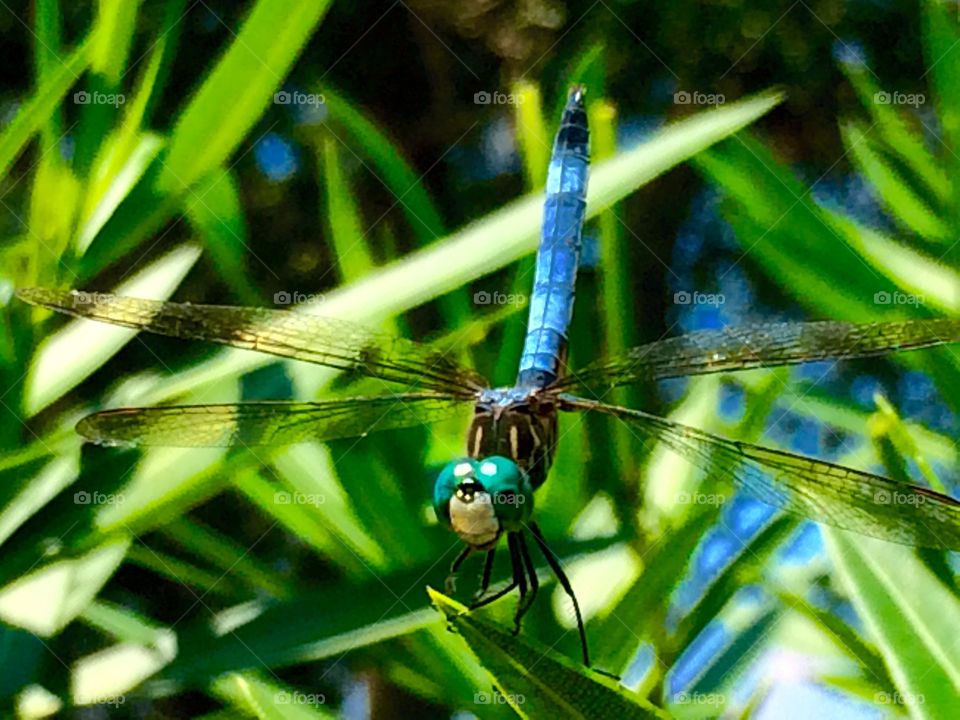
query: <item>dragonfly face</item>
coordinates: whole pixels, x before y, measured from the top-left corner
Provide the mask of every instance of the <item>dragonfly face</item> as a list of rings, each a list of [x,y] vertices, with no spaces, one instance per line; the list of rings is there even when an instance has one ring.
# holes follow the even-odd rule
[[[434,507],[438,518],[454,530],[467,545],[478,550],[487,550],[495,546],[502,533],[518,531],[531,516],[533,508],[533,489],[528,477],[512,460],[500,455],[480,460],[466,458],[451,462],[441,472],[434,489]]]
[[[553,458],[557,434],[557,405],[553,397],[536,388],[511,387],[483,390],[478,395],[473,418],[467,434],[467,451],[470,458],[480,459],[493,456],[509,457],[529,477],[533,488],[537,488],[544,482]]]

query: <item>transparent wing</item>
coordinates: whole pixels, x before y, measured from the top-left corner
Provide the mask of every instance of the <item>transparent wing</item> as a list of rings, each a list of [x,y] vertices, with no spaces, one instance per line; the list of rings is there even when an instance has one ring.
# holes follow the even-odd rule
[[[872,357],[892,352],[923,348],[960,341],[960,319],[932,319],[910,321],[855,324],[842,322],[776,323],[700,331],[639,346],[620,356],[597,360],[556,383],[557,388],[612,386],[673,377],[787,365],[829,359],[846,359]]]
[[[453,363],[439,350],[404,339],[373,331],[352,322],[284,310],[242,307],[182,304],[124,297],[107,294],[32,288],[16,291],[19,299],[70,315],[179,338],[201,340],[352,371],[394,382],[406,383],[448,392],[469,394],[485,384],[480,376]]]
[[[691,462],[707,470],[717,468],[738,487],[751,496],[791,513],[862,534],[906,545],[960,549],[960,501],[925,488],[897,482],[887,478],[794,454],[731,440],[640,411],[569,396],[561,395],[561,409],[594,411],[613,415],[626,421],[641,435],[660,441]]]
[[[326,440],[363,436],[371,432],[431,423],[448,416],[464,405],[464,400],[456,396],[430,393],[403,393],[394,395],[372,396],[317,402],[258,402],[231,404],[112,409],[87,416],[77,425],[77,432],[97,444],[192,447],[286,445],[308,440]]]

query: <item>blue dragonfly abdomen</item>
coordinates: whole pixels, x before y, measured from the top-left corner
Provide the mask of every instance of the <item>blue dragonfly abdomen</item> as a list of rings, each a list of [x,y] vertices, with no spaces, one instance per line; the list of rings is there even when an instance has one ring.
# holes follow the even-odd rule
[[[520,363],[517,384],[522,387],[546,387],[559,377],[566,353],[567,333],[573,310],[576,276],[580,257],[582,228],[585,217],[589,154],[589,137],[583,87],[571,89],[561,120],[561,125],[555,141],[548,171],[542,231],[537,256],[535,278],[527,331]]]

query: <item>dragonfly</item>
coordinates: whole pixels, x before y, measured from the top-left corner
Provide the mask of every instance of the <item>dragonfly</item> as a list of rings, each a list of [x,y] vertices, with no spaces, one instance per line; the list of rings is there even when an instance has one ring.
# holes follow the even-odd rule
[[[533,516],[534,495],[547,479],[558,441],[558,417],[575,412],[611,416],[625,423],[643,442],[658,442],[695,465],[729,481],[742,492],[796,516],[900,544],[960,550],[960,501],[927,488],[782,450],[737,441],[637,409],[604,402],[596,390],[682,377],[829,360],[863,358],[960,342],[960,319],[941,318],[856,324],[836,321],[761,324],[704,330],[652,342],[572,371],[567,365],[568,336],[585,218],[590,143],[583,87],[570,90],[551,154],[527,329],[515,385],[496,388],[434,346],[396,337],[348,321],[281,309],[185,304],[55,289],[30,288],[17,291],[21,300],[70,315],[188,340],[199,340],[326,366],[406,386],[394,393],[309,402],[283,401],[107,409],[83,418],[76,428],[85,439],[104,445],[167,446],[262,446],[366,436],[369,432],[414,426],[444,419],[466,405],[473,404],[464,456],[447,463],[436,480],[432,500],[438,519],[457,534],[465,546],[449,568],[448,591],[464,561],[474,553],[485,553],[481,578],[469,608],[476,609],[517,590],[514,633],[536,596],[540,582],[529,544],[539,551],[573,605],[584,665],[590,666],[586,633],[576,593]],[[504,587],[490,590],[495,554],[504,537],[512,573]]]

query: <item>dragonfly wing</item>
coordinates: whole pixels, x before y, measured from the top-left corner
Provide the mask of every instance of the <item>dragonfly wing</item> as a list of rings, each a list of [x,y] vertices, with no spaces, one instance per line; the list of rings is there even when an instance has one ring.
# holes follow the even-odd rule
[[[401,393],[403,394],[351,398],[318,402],[257,402],[230,404],[111,409],[90,415],[81,420],[76,430],[87,439],[101,445],[203,447],[282,445],[311,440],[321,441],[360,436],[382,430],[427,424],[445,418],[464,406],[464,400],[456,396],[431,393]]]
[[[561,380],[557,387],[588,386],[611,386],[667,378],[756,368],[781,366],[830,359],[847,359],[871,357],[893,352],[923,348],[960,341],[960,321],[954,318],[860,324],[830,321],[806,323],[775,323],[700,331],[635,347],[620,356],[599,360]]]
[[[960,501],[925,488],[897,482],[888,478],[791,453],[735,441],[640,411],[561,394],[561,409],[603,412],[623,419],[642,436],[662,442],[682,457],[705,470],[717,469],[747,494],[790,513],[862,534],[906,545],[960,549]]]
[[[485,384],[478,375],[455,364],[441,351],[409,340],[374,331],[352,322],[286,310],[225,306],[182,304],[117,296],[109,294],[30,288],[16,291],[21,300],[70,315],[179,338],[201,340],[352,371],[390,381],[413,384],[441,391],[469,394]]]

